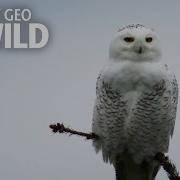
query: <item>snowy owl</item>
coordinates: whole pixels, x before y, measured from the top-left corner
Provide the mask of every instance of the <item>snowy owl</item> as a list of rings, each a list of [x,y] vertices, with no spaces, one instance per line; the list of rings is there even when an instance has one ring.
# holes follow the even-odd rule
[[[93,114],[92,131],[100,137],[92,142],[96,152],[102,149],[103,161],[112,163],[115,167],[117,180],[154,180],[159,168],[159,164],[153,159],[156,153],[160,152],[164,153],[168,151],[170,137],[173,135],[176,114],[178,94],[178,88],[176,79],[174,74],[170,72],[167,65],[161,63],[161,49],[159,43],[158,36],[155,31],[140,24],[129,25],[119,30],[110,44],[109,53],[109,61],[100,73],[97,80],[96,91],[96,99]]]

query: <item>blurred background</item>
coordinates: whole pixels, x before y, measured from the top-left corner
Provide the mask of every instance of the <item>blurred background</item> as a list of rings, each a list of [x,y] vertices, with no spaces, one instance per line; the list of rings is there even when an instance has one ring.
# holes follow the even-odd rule
[[[25,7],[32,9],[32,18],[40,22],[45,23],[49,30],[50,38],[48,45],[42,49],[26,50],[0,49],[0,179],[7,180],[17,180],[21,179],[32,180],[62,180],[77,179],[82,180],[101,179],[106,180],[115,179],[114,171],[111,165],[103,163],[101,154],[96,155],[90,141],[87,141],[75,136],[69,137],[65,135],[53,134],[48,127],[50,123],[58,122],[62,122],[66,125],[81,130],[89,132],[91,128],[92,111],[95,97],[95,89],[96,79],[99,72],[108,59],[108,51],[109,43],[118,28],[131,23],[141,23],[146,25],[155,29],[160,36],[163,52],[163,60],[176,74],[178,81],[180,81],[180,62],[178,53],[180,49],[180,21],[179,0],[170,1],[158,0],[149,1],[137,0],[138,1],[122,0],[94,0],[90,1],[86,0],[78,0],[74,1],[66,0],[53,1],[43,0],[0,0],[0,4],[1,8]],[[180,158],[179,154],[180,150],[179,138],[180,134],[179,128],[180,124],[178,115],[173,139],[171,143],[169,155],[180,171]],[[158,176],[159,180],[167,179],[166,175],[161,171]]]

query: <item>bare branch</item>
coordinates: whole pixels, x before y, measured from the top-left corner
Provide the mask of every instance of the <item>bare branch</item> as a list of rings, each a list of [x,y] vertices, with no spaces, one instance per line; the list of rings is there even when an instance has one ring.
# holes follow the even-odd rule
[[[170,180],[180,180],[180,177],[178,172],[174,164],[170,161],[168,156],[166,156],[162,153],[157,153],[155,157],[156,160],[160,163],[163,168],[167,173],[168,176]]]
[[[170,180],[180,180],[180,177],[178,172],[174,164],[169,160],[168,156],[166,156],[162,153],[157,153],[155,157],[155,161],[156,159],[167,173],[168,176]],[[58,124],[53,124],[49,125],[49,129],[50,127],[54,133],[69,133],[71,135],[76,135],[84,137],[89,140],[90,139],[97,139],[99,138],[98,135],[97,135],[93,133],[87,133],[75,130],[64,126],[63,123],[56,123]]]
[[[71,129],[72,128],[68,128],[63,125],[63,122],[62,124],[58,123],[56,124],[52,124],[48,126],[52,129],[52,131],[55,133],[69,133],[71,135],[76,135],[84,137],[86,137],[86,139],[97,139],[98,137],[96,134],[92,133],[86,133]]]

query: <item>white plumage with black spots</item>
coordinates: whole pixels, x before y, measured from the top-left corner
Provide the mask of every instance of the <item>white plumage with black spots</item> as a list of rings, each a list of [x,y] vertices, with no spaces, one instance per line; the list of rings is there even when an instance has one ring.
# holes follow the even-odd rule
[[[161,51],[157,34],[153,30],[138,24],[136,25],[130,25],[120,29],[110,44],[110,59],[108,64],[102,70],[97,80],[96,91],[96,99],[94,107],[92,128],[93,132],[99,136],[99,139],[92,141],[96,151],[102,150],[103,158],[105,162],[113,163],[116,170],[116,176],[117,180],[154,180],[160,165],[152,158],[159,152],[164,153],[168,151],[170,137],[173,135],[176,114],[178,94],[178,88],[176,79],[173,73],[170,72],[167,65],[163,64],[161,57]]]

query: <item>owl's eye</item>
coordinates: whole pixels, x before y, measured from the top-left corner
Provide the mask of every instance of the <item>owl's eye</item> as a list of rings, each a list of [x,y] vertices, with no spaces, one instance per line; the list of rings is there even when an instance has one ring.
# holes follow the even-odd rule
[[[129,43],[134,42],[134,37],[126,37],[125,36],[124,41]]]
[[[153,40],[153,38],[151,37],[146,37],[145,39],[147,43],[151,43]]]

